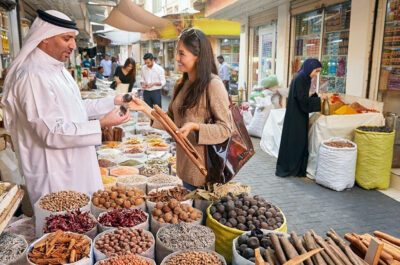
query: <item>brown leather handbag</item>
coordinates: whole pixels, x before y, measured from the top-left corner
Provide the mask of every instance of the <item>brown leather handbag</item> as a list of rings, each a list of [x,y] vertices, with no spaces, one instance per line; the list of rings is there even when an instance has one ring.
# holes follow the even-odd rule
[[[208,174],[207,175],[207,182],[212,183],[226,183],[233,179],[239,171],[255,153],[253,145],[250,137],[244,123],[243,118],[237,105],[233,103],[229,97],[230,105],[229,109],[232,115],[233,124],[232,135],[224,142],[220,144],[206,145],[206,165]],[[210,107],[208,91],[208,87],[206,90],[206,108],[209,114],[209,118],[206,123],[215,123]]]

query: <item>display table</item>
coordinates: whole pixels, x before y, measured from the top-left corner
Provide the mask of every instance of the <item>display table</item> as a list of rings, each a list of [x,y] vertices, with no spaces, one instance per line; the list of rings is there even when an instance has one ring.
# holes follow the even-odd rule
[[[322,141],[326,140],[333,137],[340,137],[352,140],[354,135],[353,134],[354,129],[360,126],[366,125],[371,126],[380,126],[384,125],[384,116],[380,113],[369,113],[349,115],[335,115],[325,116],[315,112],[310,118],[309,141],[309,157],[307,171],[307,177],[314,179],[317,166],[317,158],[319,147]],[[263,134],[260,143],[261,149],[265,152],[274,157],[278,157],[280,143],[285,113],[285,109],[272,109],[263,130]]]

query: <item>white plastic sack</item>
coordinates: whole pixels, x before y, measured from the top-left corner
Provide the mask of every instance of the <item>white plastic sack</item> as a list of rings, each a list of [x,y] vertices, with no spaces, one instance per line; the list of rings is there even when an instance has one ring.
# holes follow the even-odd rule
[[[256,111],[255,109],[254,115],[248,127],[247,128],[248,132],[251,136],[255,136],[261,138],[264,127],[265,124],[268,118],[269,114],[272,109],[274,109],[274,107],[271,103],[268,105],[261,105],[257,106]],[[271,102],[271,98],[269,96],[269,102]],[[264,104],[267,100],[263,102]],[[267,98],[262,98],[265,99]]]
[[[330,139],[321,143],[319,150],[316,177],[316,183],[334,190],[337,191],[342,191],[345,189],[353,187],[355,182],[355,175],[357,155],[357,145],[349,140],[341,138],[330,138]],[[342,141],[350,143],[355,146],[351,148],[338,148],[327,146],[325,143],[332,141]]]
[[[4,150],[0,151],[0,165],[1,179],[2,181],[14,183],[18,185],[25,185],[25,182],[19,169],[18,159],[17,159],[16,155],[12,150],[8,144],[6,142],[6,147]]]
[[[243,120],[246,126],[248,126],[251,122],[253,117],[251,112],[250,109],[249,110],[243,111],[242,112]]]

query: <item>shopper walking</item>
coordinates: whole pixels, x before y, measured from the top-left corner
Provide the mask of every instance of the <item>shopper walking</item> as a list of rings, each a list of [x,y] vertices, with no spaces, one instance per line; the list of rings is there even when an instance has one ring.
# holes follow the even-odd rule
[[[111,73],[109,78],[112,82],[114,80],[115,72],[116,74],[116,70],[119,66],[119,63],[117,57],[112,56],[111,59],[112,64],[111,67]]]
[[[178,40],[176,56],[178,70],[183,72],[183,76],[177,84],[174,90],[174,94],[168,109],[168,114],[179,128],[179,133],[187,137],[194,146],[201,157],[205,157],[205,145],[218,144],[224,142],[227,138],[231,136],[232,128],[232,119],[229,108],[230,103],[229,98],[223,83],[217,74],[217,70],[211,45],[209,41],[203,32],[197,29],[186,29],[181,34]],[[181,148],[177,145],[177,174],[183,181],[185,187],[192,190],[197,187],[205,185],[206,181],[206,177],[202,175],[198,168],[194,165]],[[152,108],[147,104],[139,99],[135,98],[131,104],[131,109],[135,110],[142,111],[151,117]],[[205,122],[212,116],[214,121],[211,125]],[[157,122],[153,122],[153,127],[162,128]]]
[[[116,87],[120,84],[127,84],[129,85],[128,90],[128,92],[131,92],[134,84],[136,80],[136,63],[134,59],[132,58],[128,58],[122,67],[118,66],[115,72],[114,79],[115,83],[115,87]]]
[[[220,54],[217,58],[218,61],[220,65],[219,72],[219,76],[223,82],[228,93],[230,92],[229,88],[229,84],[230,78],[229,68],[228,64],[224,61],[224,57],[221,55]]]
[[[78,31],[75,23],[63,13],[54,10],[46,11],[39,11],[38,15],[30,29],[20,52],[14,61],[6,78],[4,88],[4,95],[2,99],[5,127],[10,133],[20,161],[31,203],[34,204],[42,195],[52,192],[67,190],[73,190],[91,194],[103,187],[101,179],[96,155],[95,146],[101,144],[101,128],[117,125],[129,120],[129,114],[119,116],[119,110],[113,105],[122,103],[122,96],[97,100],[82,100],[79,89],[74,79],[64,67],[64,63],[76,47],[75,40]]]
[[[153,54],[147,52],[143,57],[145,65],[142,66],[141,71],[141,86],[143,90],[143,98],[146,103],[150,106],[157,105],[161,107],[161,91],[162,87],[166,84],[165,73],[164,69],[159,65],[155,63]]]
[[[101,60],[100,65],[101,66],[104,68],[104,74],[103,74],[105,78],[109,78],[111,76],[112,68],[112,61],[110,59],[110,55],[106,53],[104,59]]]
[[[291,83],[284,121],[280,146],[276,169],[276,175],[281,177],[294,176],[306,177],[306,171],[308,159],[308,135],[309,113],[320,111],[321,107],[321,100],[315,92],[310,98],[309,94],[312,78],[317,77],[322,67],[321,63],[316,59],[307,59],[298,73]]]

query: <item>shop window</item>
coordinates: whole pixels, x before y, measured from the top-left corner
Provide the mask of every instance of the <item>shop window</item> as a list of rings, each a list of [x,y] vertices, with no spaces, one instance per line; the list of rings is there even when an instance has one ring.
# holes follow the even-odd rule
[[[320,60],[322,64],[322,70],[318,80],[314,80],[313,85],[318,87],[318,92],[330,92],[345,93],[347,69],[347,62],[351,8],[351,0],[345,2],[296,16],[295,19],[295,39],[291,71],[292,75],[299,71],[304,60],[308,58],[316,58]]]
[[[165,43],[166,55],[165,65],[165,69],[171,72],[175,71],[175,42],[173,41],[169,42],[167,42]]]

